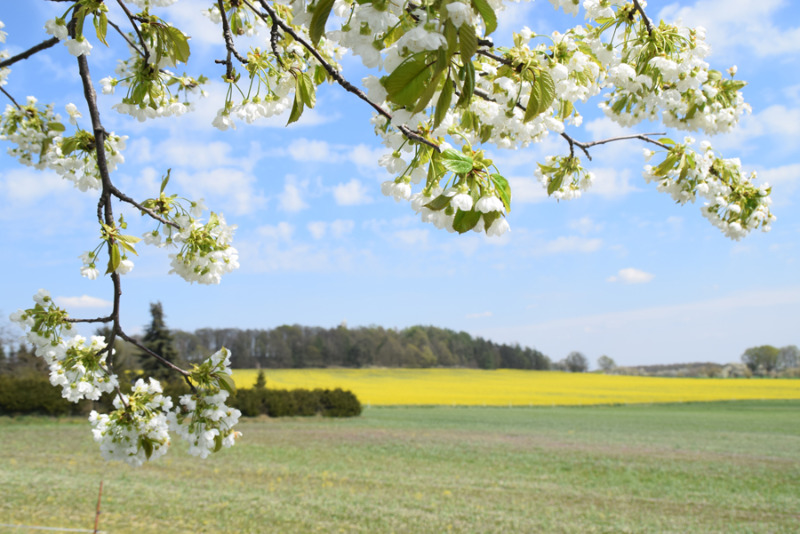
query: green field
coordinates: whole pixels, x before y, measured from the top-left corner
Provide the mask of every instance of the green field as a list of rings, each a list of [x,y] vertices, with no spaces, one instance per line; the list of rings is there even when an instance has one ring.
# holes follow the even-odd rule
[[[100,529],[112,533],[139,532],[365,532],[430,533],[455,532],[797,532],[800,524],[800,401],[746,402],[570,408],[370,408],[359,418],[344,420],[321,419],[247,420],[239,426],[244,435],[237,446],[203,461],[189,457],[180,443],[156,464],[137,469],[102,461],[84,420],[58,420],[43,418],[0,418],[0,524],[91,529],[100,479],[105,480]],[[0,531],[26,532],[2,525]]]

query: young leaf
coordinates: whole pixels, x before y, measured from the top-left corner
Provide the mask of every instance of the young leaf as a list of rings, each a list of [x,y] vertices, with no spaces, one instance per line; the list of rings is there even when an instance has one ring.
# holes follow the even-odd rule
[[[511,211],[510,207],[511,201],[511,192],[510,187],[508,181],[504,177],[499,174],[492,174],[491,177],[493,183],[494,183],[507,212]]]
[[[309,75],[304,72],[297,77],[297,85],[303,103],[310,108],[313,108],[315,104],[315,87]]]
[[[230,394],[233,395],[235,392],[235,385],[232,379],[228,374],[224,373],[216,374],[218,381],[219,386]]]
[[[314,45],[318,45],[320,39],[324,33],[327,20],[328,19],[334,4],[334,0],[319,0],[314,4],[314,9],[309,27],[309,34]]]
[[[560,188],[563,182],[564,176],[562,173],[557,175],[553,177],[548,185],[547,189],[548,195],[552,195],[554,192]]]
[[[453,227],[460,235],[473,229],[481,218],[482,213],[472,210],[468,211],[458,210],[453,221]]]
[[[445,82],[436,105],[434,116],[434,128],[438,127],[446,115],[450,105],[454,90],[452,81],[448,78]]]
[[[172,46],[169,46],[171,57],[175,60],[185,63],[188,61],[190,54],[190,49],[187,37],[176,27],[167,26],[166,29],[172,42]]]
[[[473,169],[474,163],[471,157],[468,156],[451,148],[442,151],[440,160],[443,166],[448,170],[458,174],[464,174],[469,172]]]
[[[479,13],[484,22],[485,28],[485,36],[488,36],[496,30],[497,26],[497,19],[494,11],[486,0],[472,0],[471,3],[472,7]]]
[[[438,211],[443,209],[450,205],[450,198],[444,195],[440,195],[424,206],[427,208],[434,211]]]
[[[117,246],[111,246],[111,254],[108,265],[107,270],[105,274],[109,274],[115,271],[119,267],[121,260],[119,249]]]
[[[477,38],[474,27],[468,23],[463,23],[458,32],[461,57],[463,63],[468,62],[477,50],[478,45],[477,42]]]
[[[473,63],[470,61],[466,61],[459,71],[459,78],[463,81],[461,93],[455,106],[456,108],[467,107],[473,96],[475,87],[475,72]]]

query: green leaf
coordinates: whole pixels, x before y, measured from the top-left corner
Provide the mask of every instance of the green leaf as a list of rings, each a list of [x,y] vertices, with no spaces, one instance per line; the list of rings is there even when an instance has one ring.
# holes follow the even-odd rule
[[[472,158],[451,148],[449,148],[442,152],[440,160],[443,166],[448,170],[458,174],[464,174],[469,172],[473,169],[474,165]]]
[[[473,63],[470,61],[466,61],[459,71],[459,78],[463,81],[461,93],[455,107],[468,107],[474,93],[475,85],[475,71]]]
[[[431,66],[434,62],[429,60],[429,53],[421,52],[410,57],[402,63],[388,76],[381,80],[387,92],[387,99],[399,105],[411,107],[419,100],[426,88],[433,74]]]
[[[235,392],[235,384],[230,375],[224,373],[220,373],[216,375],[217,377],[219,386],[230,394],[233,395]]]
[[[494,11],[486,0],[472,0],[471,3],[472,7],[479,13],[484,22],[485,28],[485,36],[488,36],[496,30],[497,26],[497,18]]]
[[[465,23],[460,26],[458,33],[459,35],[459,43],[462,62],[465,63],[471,60],[471,58],[476,52],[478,47],[477,38],[474,27],[471,24]]]
[[[292,109],[287,124],[287,126],[297,121],[301,116],[304,110],[304,106],[300,92],[298,88],[296,88],[295,96]]]
[[[304,72],[299,75],[297,79],[297,87],[300,93],[301,98],[304,104],[310,108],[313,108],[315,104],[315,87],[309,75]]]
[[[493,183],[494,183],[507,212],[511,211],[510,204],[511,206],[511,193],[510,186],[508,182],[504,177],[499,174],[493,174],[489,177],[491,177]]]
[[[94,17],[93,22],[98,40],[107,46],[109,45],[106,41],[107,28],[108,22],[107,17],[105,12],[101,12],[99,16]]]
[[[425,86],[425,88],[420,95],[413,108],[413,112],[417,113],[425,109],[432,98],[438,87],[438,84],[442,74],[442,71],[437,71],[434,76]]]
[[[665,137],[663,137],[658,140],[660,143],[668,145],[674,145],[676,144],[675,141],[669,138]]]
[[[472,210],[468,211],[458,210],[453,221],[453,227],[460,235],[473,229],[481,218],[482,213]]]
[[[171,168],[170,170],[169,168],[165,176],[162,180],[161,184],[160,193],[163,193],[170,179]]]
[[[553,176],[549,184],[547,189],[548,195],[552,195],[554,192],[560,188],[563,182],[564,177],[563,173],[556,176]]]
[[[324,33],[327,20],[328,19],[334,4],[334,0],[319,0],[315,3],[310,24],[309,25],[309,34],[313,44],[318,45],[320,39]]]
[[[214,436],[215,445],[214,452],[218,452],[222,449],[223,443],[223,439],[222,435],[218,434]]]
[[[119,267],[121,260],[119,248],[116,246],[111,246],[111,253],[106,273],[104,274],[108,274],[112,273]]]
[[[454,90],[452,81],[448,78],[446,79],[435,108],[434,119],[434,128],[438,127],[446,115],[451,102]]]
[[[524,118],[524,122],[528,122],[548,109],[552,105],[556,95],[554,82],[548,71],[541,70],[536,73],[535,79],[531,87],[531,95],[526,110]]]
[[[170,56],[179,61],[187,64],[190,54],[190,49],[187,38],[178,28],[167,26],[166,30],[173,45],[168,48],[171,49]]]
[[[439,195],[430,202],[424,206],[434,211],[438,211],[443,209],[449,206],[451,197],[443,195]]]
[[[49,122],[47,125],[48,130],[61,132],[65,131],[65,127],[62,123],[54,121],[53,122]]]
[[[147,459],[149,460],[153,453],[154,448],[151,440],[147,438],[142,436],[139,441],[141,446],[145,453]]]

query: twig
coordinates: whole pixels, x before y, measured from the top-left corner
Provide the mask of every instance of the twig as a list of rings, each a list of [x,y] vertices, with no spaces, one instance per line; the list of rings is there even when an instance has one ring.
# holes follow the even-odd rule
[[[324,59],[314,46],[309,43],[296,32],[290,26],[277,16],[277,14],[269,5],[266,0],[258,0],[259,4],[264,8],[270,18],[279,25],[282,30],[290,35],[299,43],[308,50],[338,84],[347,91],[355,95],[373,108],[381,115],[390,121],[392,120],[392,115],[387,111],[377,104],[371,101],[364,92],[354,86],[348,81],[330,64]],[[396,126],[407,138],[429,146],[439,151],[439,146],[422,135],[403,125]],[[259,12],[247,0],[243,0],[254,12],[266,22],[265,16]]]
[[[135,16],[131,13],[121,0],[116,0],[125,13],[136,33],[141,44],[143,52],[144,53],[140,52],[144,59],[145,63],[148,63],[150,53],[148,49],[144,39],[135,21],[137,20]]]
[[[124,194],[119,189],[112,185],[111,194],[120,200],[132,205],[152,218],[162,223],[179,229],[179,225],[164,218],[154,211],[145,207],[136,201]]]
[[[97,534],[98,532],[99,519],[101,511],[101,501],[103,486],[103,480],[101,479],[96,509],[96,512],[94,526],[94,534]]]
[[[65,322],[76,323],[96,323],[100,322],[105,323],[110,322],[114,320],[114,316],[109,316],[107,317],[102,317],[91,319],[83,319],[67,318]]]
[[[0,91],[7,97],[8,97],[17,109],[21,109],[21,107],[13,97],[13,96],[0,86]]]
[[[121,329],[116,332],[122,339],[132,344],[146,353],[160,361],[164,365],[186,377],[190,376],[189,372],[175,365],[171,362],[160,355],[154,352],[135,339],[127,335]]]
[[[589,160],[592,160],[591,156],[588,151],[589,148],[607,143],[625,140],[638,139],[658,146],[661,148],[668,149],[668,146],[656,140],[650,138],[649,136],[665,135],[664,131],[657,133],[650,133],[636,134],[614,137],[586,143],[577,141],[566,133],[561,133],[561,136],[569,143],[571,156],[574,152],[573,146],[576,146],[581,149]]]
[[[108,24],[114,28],[127,43],[140,55],[144,58],[146,58],[145,53],[141,50],[138,47],[122,30],[117,24],[109,20]]]
[[[633,0],[635,10],[639,12],[644,22],[646,27],[649,34],[652,34],[654,27],[652,23],[646,14],[643,8],[638,0]]]
[[[235,48],[230,27],[224,7],[223,0],[217,0],[217,4],[220,11],[223,30],[223,38],[224,38],[227,51],[227,57],[225,61],[226,67],[226,79],[232,79],[232,74],[233,66],[230,58],[231,54],[245,66],[248,62],[246,59],[239,55]]]
[[[17,62],[28,58],[38,52],[50,48],[59,42],[58,38],[54,37],[34,46],[27,50],[5,60],[0,63],[0,68],[9,66]]]

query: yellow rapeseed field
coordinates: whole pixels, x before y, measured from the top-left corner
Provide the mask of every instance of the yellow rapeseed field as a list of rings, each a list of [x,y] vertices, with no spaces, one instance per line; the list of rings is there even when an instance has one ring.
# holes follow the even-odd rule
[[[687,402],[758,399],[800,399],[800,380],[782,379],[719,379],[639,377],[581,373],[577,374],[547,371],[450,369],[283,369],[266,371],[267,387],[276,389],[313,388],[340,388],[352,391],[364,405],[485,405],[489,406],[574,405]],[[234,370],[233,377],[238,387],[253,387],[258,370]]]

